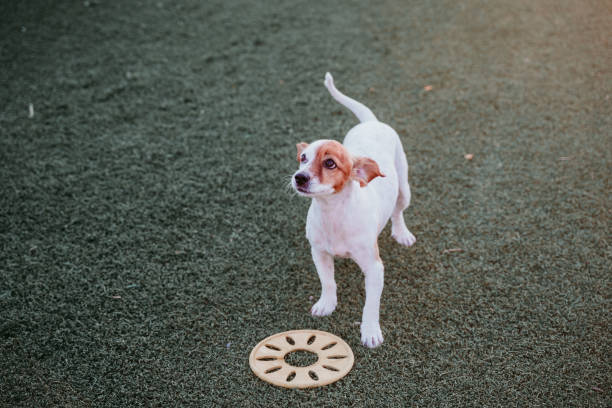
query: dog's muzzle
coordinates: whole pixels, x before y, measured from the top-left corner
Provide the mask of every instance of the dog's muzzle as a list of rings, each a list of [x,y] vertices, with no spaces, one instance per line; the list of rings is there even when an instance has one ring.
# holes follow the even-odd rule
[[[308,183],[310,179],[310,176],[304,173],[299,173],[294,176],[294,177],[296,184],[299,187],[305,187]]]

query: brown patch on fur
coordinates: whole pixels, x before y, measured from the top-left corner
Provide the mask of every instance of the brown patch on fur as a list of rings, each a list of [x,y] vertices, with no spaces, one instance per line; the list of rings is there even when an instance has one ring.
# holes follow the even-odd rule
[[[377,241],[376,241],[374,245],[374,251],[375,257],[378,261],[382,263],[382,261],[380,257],[378,244]]]
[[[353,166],[353,162],[349,153],[343,145],[336,141],[328,141],[320,146],[318,150],[312,165],[312,170],[315,177],[319,178],[320,182],[332,186],[336,193],[341,190],[350,178]],[[327,159],[331,159],[336,163],[336,168],[332,169],[325,168],[323,164]]]
[[[385,177],[385,175],[381,173],[378,164],[373,160],[369,158],[365,157],[358,157],[353,159],[353,165],[351,177],[355,180],[358,181],[361,187],[365,187],[371,180],[377,177]]]
[[[308,148],[308,143],[303,142],[299,142],[301,143],[296,144],[297,152],[297,161],[300,162],[301,160],[301,155],[303,151],[307,146]]]

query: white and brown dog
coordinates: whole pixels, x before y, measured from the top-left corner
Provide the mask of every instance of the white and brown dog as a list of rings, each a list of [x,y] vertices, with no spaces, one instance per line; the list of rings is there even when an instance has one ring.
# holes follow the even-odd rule
[[[384,341],[379,323],[380,298],[383,290],[384,267],[379,254],[377,239],[390,217],[392,222],[392,235],[400,244],[411,246],[415,241],[413,234],[407,229],[403,217],[403,210],[409,206],[411,197],[408,179],[408,164],[398,135],[391,127],[378,121],[369,108],[339,92],[334,85],[332,76],[327,72],[324,83],[331,95],[340,103],[352,111],[361,122],[349,131],[342,144],[332,140],[318,140],[310,144],[302,143],[297,144],[297,157],[301,168],[293,175],[292,186],[300,195],[312,198],[306,222],[306,236],[310,243],[312,255],[322,286],[321,298],[312,306],[311,313],[315,316],[331,315],[337,305],[336,286],[334,278],[334,256],[351,257],[364,272],[366,297],[361,326],[361,342],[368,347],[377,347]]]

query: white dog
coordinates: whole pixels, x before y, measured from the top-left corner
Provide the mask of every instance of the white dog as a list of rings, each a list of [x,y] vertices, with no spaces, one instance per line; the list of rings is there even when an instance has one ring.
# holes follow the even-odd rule
[[[297,158],[301,166],[292,179],[293,188],[301,195],[312,198],[306,222],[306,236],[310,243],[312,255],[322,286],[321,297],[311,309],[312,316],[323,316],[331,314],[337,305],[336,286],[334,278],[334,256],[349,257],[357,263],[365,275],[366,298],[361,325],[361,342],[368,347],[377,347],[384,341],[379,323],[379,307],[383,286],[384,268],[379,253],[377,239],[390,217],[392,222],[392,235],[400,244],[411,246],[416,240],[405,224],[402,211],[410,204],[411,195],[408,180],[408,164],[398,135],[391,127],[378,121],[369,108],[339,92],[334,85],[332,76],[327,72],[324,83],[331,95],[340,103],[352,111],[361,122],[349,131],[342,144],[332,140],[318,140],[310,144],[304,143],[297,144]]]

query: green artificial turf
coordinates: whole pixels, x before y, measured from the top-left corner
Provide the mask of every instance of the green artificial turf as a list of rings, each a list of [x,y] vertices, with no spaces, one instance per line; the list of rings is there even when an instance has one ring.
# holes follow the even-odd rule
[[[612,405],[611,262],[612,86],[612,8],[607,1],[532,0],[338,1],[57,1],[2,2],[0,6],[0,405],[9,407],[262,406],[534,406],[608,407]],[[385,343],[372,351],[359,345],[359,322],[364,298],[362,274],[350,260],[336,262],[339,304],[332,316],[314,320],[307,311],[318,298],[319,284],[303,232],[308,201],[292,194],[286,185],[295,168],[295,143],[323,138],[341,138],[357,120],[329,96],[322,84],[325,71],[333,72],[338,89],[362,101],[400,133],[409,160],[413,201],[404,216],[418,243],[409,250],[394,243],[387,227],[379,239],[386,274],[380,314]],[[247,363],[250,350],[262,339],[277,332],[302,328],[324,329],[347,340],[355,354],[355,365],[347,377],[322,389],[296,390],[278,389],[253,376]]]

